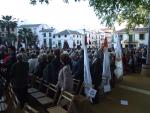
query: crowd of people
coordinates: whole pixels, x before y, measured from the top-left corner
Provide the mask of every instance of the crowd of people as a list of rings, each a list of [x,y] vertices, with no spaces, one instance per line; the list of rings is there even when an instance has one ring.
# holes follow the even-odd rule
[[[142,64],[146,64],[147,50],[146,48],[131,49],[127,48],[123,48],[122,50],[122,54],[123,72],[124,76],[128,74],[136,73],[140,73],[141,72]],[[94,89],[96,89],[98,93],[100,89],[99,87],[102,85],[103,75],[103,59],[104,57],[103,52],[104,54],[103,48],[100,49],[88,49],[88,53],[90,69],[92,80],[92,84],[94,84]],[[116,64],[116,55],[115,50],[114,48],[110,48],[108,49],[110,60],[110,65],[111,77],[110,84],[111,88],[115,87],[116,82],[117,78],[115,74]],[[98,103],[99,98],[99,94],[97,93],[95,98],[93,100],[94,103]]]
[[[0,75],[6,78],[8,86],[9,82],[12,82],[14,89],[15,92],[22,107],[23,107],[25,103],[27,100],[27,90],[29,87],[31,83],[31,79],[35,77],[33,76],[39,76],[37,77],[41,78],[49,83],[56,85],[58,91],[72,91],[73,89],[73,78],[77,79],[83,82],[83,74],[84,76],[83,67],[83,61],[84,63],[83,51],[82,49],[78,50],[79,49],[70,49],[66,50],[60,49],[31,49],[20,48],[19,50],[16,50],[14,46],[7,47],[3,46],[2,45],[0,52],[1,68]]]
[[[12,82],[14,89],[15,92],[23,108],[24,104],[27,100],[27,90],[31,83],[30,79],[34,77],[35,76],[39,76],[37,77],[42,78],[49,83],[55,84],[58,90],[61,91],[69,91],[73,90],[73,78],[74,78],[81,81],[80,86],[84,80],[84,51],[81,49],[66,49],[68,50],[60,49],[31,49],[19,48],[18,50],[13,46],[5,47],[7,46],[1,46],[0,51],[0,60],[1,62],[0,67],[1,65],[0,76],[1,76],[5,77],[7,81],[6,88],[10,81],[11,82]],[[99,92],[102,81],[103,65],[103,50],[102,48],[100,49],[88,49],[88,54],[91,76],[93,85],[95,90],[97,90],[97,94],[96,95],[94,99],[93,97],[93,103],[99,103]],[[132,49],[124,48],[122,52],[122,59],[123,65],[124,75],[130,73],[139,73],[141,70],[142,64],[146,64],[146,56],[147,52],[146,48],[138,49]],[[111,79],[110,84],[112,88],[115,86],[116,81],[115,72],[114,74],[115,66],[115,49],[113,48],[109,48],[108,50],[110,54],[110,61]],[[1,88],[0,90],[3,90],[2,86],[0,86]],[[79,89],[77,89],[77,92],[79,92]]]

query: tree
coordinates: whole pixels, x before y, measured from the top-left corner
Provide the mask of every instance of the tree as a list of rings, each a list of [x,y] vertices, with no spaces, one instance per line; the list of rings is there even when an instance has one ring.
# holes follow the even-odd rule
[[[17,26],[17,21],[14,20],[16,19],[11,16],[2,16],[2,19],[0,21],[0,25],[2,29],[5,29],[6,27],[6,33],[7,31],[6,37],[7,35],[6,40],[10,46],[12,43],[12,42],[16,40],[16,38],[15,34],[11,32],[11,30],[14,31],[14,30]]]
[[[101,19],[104,24],[105,22],[107,26],[112,27],[116,21],[117,22],[121,23],[123,22],[127,22],[127,27],[130,29],[136,27],[138,25],[148,25],[149,19],[150,4],[149,0],[91,0],[89,1],[90,5],[90,6],[94,7],[94,11],[95,11],[97,16]]]
[[[24,42],[26,47],[28,47],[30,45],[35,45],[36,41],[36,37],[37,38],[33,33],[31,30],[32,29],[23,28],[21,29],[19,29],[18,34],[19,42]],[[33,44],[33,42],[34,42],[34,43]]]

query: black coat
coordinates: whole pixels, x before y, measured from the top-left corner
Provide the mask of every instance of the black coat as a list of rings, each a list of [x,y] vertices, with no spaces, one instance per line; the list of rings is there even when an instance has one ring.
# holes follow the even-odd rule
[[[53,59],[52,62],[52,73],[51,80],[52,78],[51,82],[54,84],[57,84],[58,79],[58,75],[60,70],[62,66],[62,65],[59,58],[57,57]]]
[[[28,76],[29,70],[29,66],[28,62],[18,62],[14,64],[13,64],[10,71],[10,76],[12,79],[12,81],[14,88],[22,88],[27,87],[28,83]]]
[[[43,79],[47,81],[48,82],[52,83],[52,78],[53,80],[52,76],[54,71],[52,69],[52,63],[51,63],[47,64],[47,65],[43,71]]]
[[[39,63],[36,69],[35,75],[41,78],[42,76],[43,78],[43,73],[45,66],[46,68],[47,62],[46,61],[44,62]]]
[[[77,68],[78,66],[78,68],[75,74],[74,73],[74,78],[82,81],[84,80],[84,57],[82,57],[79,61]]]
[[[94,61],[91,66],[91,71],[92,83],[97,86],[99,86],[101,83],[102,79],[103,65],[103,64],[100,58],[96,58],[95,60],[94,58]]]

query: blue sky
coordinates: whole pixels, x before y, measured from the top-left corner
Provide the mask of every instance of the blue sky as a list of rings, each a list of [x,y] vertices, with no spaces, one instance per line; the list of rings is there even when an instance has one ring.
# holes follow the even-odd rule
[[[29,5],[30,0],[0,0],[0,15],[11,15],[16,18],[19,18],[20,21],[25,21],[21,23],[23,24],[30,23],[36,24],[34,23],[38,23],[47,24],[56,28],[59,30],[68,29],[84,29],[82,28],[91,29],[98,29],[105,26],[100,24],[100,21],[96,15],[92,7],[89,7],[89,5],[88,0],[79,2],[74,2],[74,0],[68,0],[71,2],[68,4],[64,3],[63,0],[50,0],[50,1],[49,5],[43,4],[41,6],[40,2],[39,4],[34,6],[30,4]]]

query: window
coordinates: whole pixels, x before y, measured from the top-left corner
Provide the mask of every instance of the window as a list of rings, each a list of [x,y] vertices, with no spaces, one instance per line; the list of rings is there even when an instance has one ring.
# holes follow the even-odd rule
[[[48,45],[46,43],[46,39],[44,39],[43,42],[44,42],[44,46]]]
[[[144,40],[145,39],[144,34],[139,34],[139,38],[140,40]]]
[[[61,48],[61,40],[58,40],[58,47]]]
[[[77,44],[79,44],[79,40],[77,40]]]
[[[133,34],[129,35],[129,42],[133,42],[133,35],[131,35]]]
[[[58,35],[59,38],[62,36]]]
[[[43,37],[46,37],[46,33],[43,33]]]
[[[49,33],[49,37],[51,37],[51,33]]]
[[[75,37],[75,35],[72,36]]]
[[[53,45],[55,45],[55,41],[53,41]]]
[[[52,37],[55,38],[55,35]]]
[[[64,37],[67,37],[67,35],[64,35]]]
[[[52,48],[52,39],[49,39],[49,47]]]

